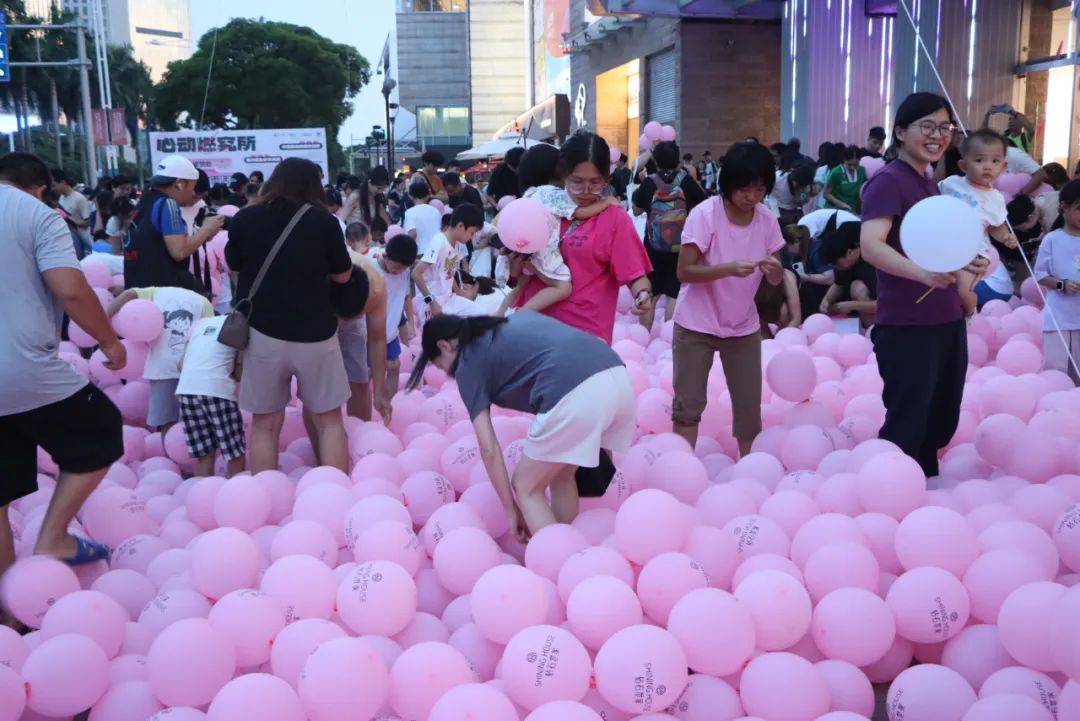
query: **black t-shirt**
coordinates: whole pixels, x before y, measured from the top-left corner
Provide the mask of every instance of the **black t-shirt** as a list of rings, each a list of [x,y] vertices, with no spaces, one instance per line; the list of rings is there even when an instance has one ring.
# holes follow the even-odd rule
[[[627,197],[628,186],[632,178],[632,171],[626,167],[620,167],[613,172],[611,182],[617,197],[624,199]]]
[[[519,181],[517,173],[510,168],[505,163],[500,165],[493,171],[489,181],[488,189],[488,193],[496,202],[506,195],[511,195],[516,197],[520,197],[519,186]]]
[[[238,208],[244,208],[247,204],[247,199],[246,195],[239,193],[231,193],[225,200],[225,205],[232,205]]]
[[[834,281],[837,286],[848,287],[856,280],[862,281],[868,289],[872,299],[877,299],[877,274],[875,268],[860,258],[860,259],[854,266],[847,270],[842,270],[836,269],[834,272]]]
[[[277,339],[295,342],[316,342],[328,339],[336,333],[338,323],[330,299],[330,275],[346,272],[351,264],[339,221],[324,210],[312,207],[298,223],[270,266],[252,303],[250,326],[260,332]],[[239,211],[231,221],[226,256],[229,267],[239,274],[238,287],[233,295],[238,299],[245,298],[268,253],[298,208],[282,201],[271,206],[257,204]]]
[[[470,203],[483,210],[483,200],[478,190],[470,185],[465,184],[462,186],[463,192],[457,196],[450,196],[449,200],[449,204],[452,209],[456,208],[465,203]]]
[[[683,191],[687,204],[687,211],[691,210],[700,203],[707,199],[707,195],[696,180],[686,174],[680,185]],[[645,179],[635,191],[633,197],[633,202],[636,207],[650,211],[653,199],[658,187],[651,176]]]

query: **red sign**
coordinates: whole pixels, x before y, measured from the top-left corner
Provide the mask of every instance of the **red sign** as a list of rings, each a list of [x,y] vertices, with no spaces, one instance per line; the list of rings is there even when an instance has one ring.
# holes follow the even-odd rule
[[[108,120],[105,109],[92,109],[90,121],[95,145],[104,146],[109,145]]]
[[[123,108],[112,108],[108,113],[108,117],[109,131],[112,145],[128,145],[128,134],[126,122],[125,112]]]

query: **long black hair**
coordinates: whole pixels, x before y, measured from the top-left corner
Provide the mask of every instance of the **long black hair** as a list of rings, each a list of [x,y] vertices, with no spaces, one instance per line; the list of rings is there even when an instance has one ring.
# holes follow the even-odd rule
[[[588,162],[594,165],[601,176],[607,180],[610,176],[610,151],[607,142],[600,136],[585,130],[579,130],[560,147],[558,171],[563,178],[569,176],[578,165]]]
[[[519,188],[522,194],[530,188],[545,185],[553,185],[561,182],[562,176],[558,171],[560,150],[548,144],[538,144],[528,149],[522,157],[518,167]]]
[[[422,337],[422,352],[413,369],[407,384],[407,390],[414,390],[419,387],[427,364],[442,354],[437,341],[457,340],[459,352],[458,358],[451,369],[450,376],[454,375],[461,350],[482,336],[507,322],[506,318],[490,316],[481,316],[465,317],[447,314],[433,316],[424,326]]]

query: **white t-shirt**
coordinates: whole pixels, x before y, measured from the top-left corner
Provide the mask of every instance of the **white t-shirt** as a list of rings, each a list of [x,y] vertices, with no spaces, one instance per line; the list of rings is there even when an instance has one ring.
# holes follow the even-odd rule
[[[207,207],[207,205],[204,200],[200,199],[190,206],[180,206],[180,213],[190,233],[194,233],[196,230],[195,220],[200,210]]]
[[[942,194],[958,198],[978,211],[984,230],[1005,223],[1007,216],[1006,205],[1002,192],[992,188],[982,188],[969,182],[965,176],[951,176],[940,181],[939,188]],[[1013,294],[1013,285],[1005,265],[1000,262],[996,269],[983,279],[991,289],[998,293]],[[987,236],[984,241],[982,253],[988,255],[990,244]]]
[[[424,275],[424,279],[431,296],[442,305],[444,300],[452,296],[453,275],[463,257],[456,245],[451,243],[443,233],[439,232],[434,237],[420,259],[422,262],[430,264]]]
[[[1032,174],[1040,170],[1041,166],[1027,153],[1021,149],[1009,143],[1006,152],[1007,172],[1012,173],[1025,173]]]
[[[165,319],[165,327],[160,337],[151,345],[144,369],[143,377],[148,380],[176,379],[180,377],[179,363],[188,339],[196,322],[201,319],[213,317],[214,311],[208,300],[194,291],[173,287],[152,287],[135,289],[140,299],[151,300],[161,309]]]
[[[397,275],[389,273],[383,268],[377,257],[373,263],[385,280],[387,292],[387,343],[391,342],[399,337],[399,328],[410,286],[410,274],[407,270]]]
[[[176,391],[177,395],[207,396],[233,401],[237,401],[237,384],[231,376],[236,361],[236,350],[220,343],[217,338],[226,317],[218,316],[200,320],[193,326],[183,359],[183,366]]]
[[[83,195],[77,191],[73,191],[70,195],[61,195],[59,199],[59,204],[64,211],[75,220],[81,222],[88,221],[92,210],[89,200]],[[89,237],[89,228],[78,228],[77,231],[81,237],[85,238]]]
[[[826,165],[821,165],[816,170],[813,182],[823,188],[827,183],[827,178],[830,168]],[[821,209],[826,207],[825,193],[821,191],[818,195],[815,205],[816,208]]]
[[[91,252],[83,260],[93,260],[101,262],[107,266],[112,275],[124,275],[124,259],[122,255],[116,255],[111,253]]]
[[[1037,281],[1050,276],[1062,280],[1080,281],[1080,236],[1071,235],[1063,228],[1048,233],[1041,243],[1034,267],[1034,276]],[[1046,290],[1048,312],[1043,312],[1043,330],[1047,332],[1054,331],[1054,318],[1058,321],[1063,331],[1080,331],[1080,294],[1072,293],[1068,294],[1055,290]]]
[[[491,294],[485,295],[478,295],[474,302],[481,310],[483,315],[495,315],[498,311],[505,298],[507,293],[504,289],[496,287]]]
[[[806,227],[809,231],[812,238],[816,239],[821,237],[830,219],[836,215],[836,227],[848,222],[856,222],[860,220],[859,216],[844,210],[822,209],[810,212],[797,221],[798,225]]]
[[[1034,204],[1039,212],[1041,222],[1044,229],[1050,229],[1057,220],[1060,214],[1060,191],[1052,190],[1034,198]]]
[[[403,230],[407,233],[415,229],[417,246],[421,256],[425,253],[428,245],[436,235],[440,233],[442,218],[438,210],[427,204],[418,204],[405,211]]]

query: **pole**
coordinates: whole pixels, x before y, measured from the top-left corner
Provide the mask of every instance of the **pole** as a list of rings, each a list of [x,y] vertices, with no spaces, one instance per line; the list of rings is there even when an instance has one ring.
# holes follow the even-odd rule
[[[393,163],[392,156],[392,141],[390,133],[390,97],[388,92],[384,95],[385,101],[386,127],[387,162],[388,170],[392,172]]]
[[[80,26],[76,32],[78,60],[80,64],[79,72],[80,78],[82,111],[84,118],[83,129],[85,137],[87,172],[88,176],[87,181],[88,186],[92,187],[97,181],[97,163],[94,140],[89,124],[92,114],[88,68],[86,30],[85,26]]]
[[[63,165],[62,143],[60,125],[58,97],[57,86],[54,78],[50,78],[51,104],[52,114],[54,125],[56,151],[57,167],[62,169]]]

